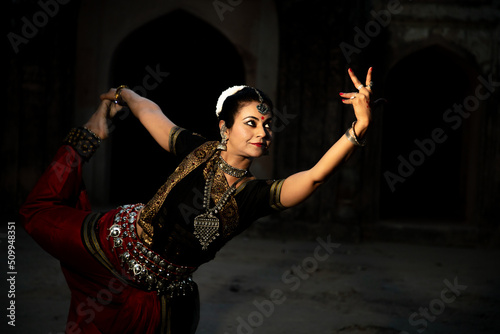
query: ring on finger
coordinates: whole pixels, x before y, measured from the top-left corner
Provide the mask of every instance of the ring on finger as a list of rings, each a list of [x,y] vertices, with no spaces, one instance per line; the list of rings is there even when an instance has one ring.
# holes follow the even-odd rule
[[[358,93],[354,93],[356,94],[350,97],[351,100],[355,98],[357,94]]]
[[[373,81],[370,81],[368,85],[366,87],[371,89],[373,86]]]
[[[359,90],[365,86],[363,84],[359,84],[361,85],[357,86],[358,91]]]

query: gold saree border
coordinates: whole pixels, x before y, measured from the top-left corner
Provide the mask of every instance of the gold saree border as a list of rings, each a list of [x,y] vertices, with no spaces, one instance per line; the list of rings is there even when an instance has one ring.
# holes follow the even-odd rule
[[[174,186],[178,184],[182,179],[202,164],[211,158],[214,154],[218,145],[218,141],[210,141],[201,145],[188,155],[179,165],[153,197],[145,206],[140,215],[138,223],[143,230],[140,239],[150,248],[153,244],[154,229],[156,228],[162,229],[164,227],[160,225],[156,227],[153,224],[153,219],[158,213],[166,198]]]

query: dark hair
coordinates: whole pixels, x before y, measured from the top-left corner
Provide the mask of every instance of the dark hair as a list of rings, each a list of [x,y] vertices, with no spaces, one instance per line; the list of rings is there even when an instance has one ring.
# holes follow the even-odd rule
[[[259,96],[253,87],[245,87],[236,93],[226,98],[223,104],[222,109],[218,117],[219,121],[221,120],[225,121],[226,127],[229,128],[233,127],[235,117],[241,107],[251,102],[260,102]],[[260,90],[257,89],[258,92],[263,99],[263,103],[267,105],[271,113],[273,113],[273,104],[270,98],[264,93]]]

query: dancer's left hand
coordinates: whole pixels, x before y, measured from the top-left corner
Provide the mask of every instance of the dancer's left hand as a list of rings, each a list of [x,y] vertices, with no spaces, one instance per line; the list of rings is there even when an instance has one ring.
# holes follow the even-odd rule
[[[370,104],[372,92],[372,67],[370,67],[367,73],[365,83],[363,85],[351,69],[347,70],[352,81],[358,92],[342,93],[341,91],[340,96],[344,99],[341,101],[345,104],[350,104],[353,106],[357,122],[357,126],[363,127],[367,127],[371,121],[372,117],[371,108]]]

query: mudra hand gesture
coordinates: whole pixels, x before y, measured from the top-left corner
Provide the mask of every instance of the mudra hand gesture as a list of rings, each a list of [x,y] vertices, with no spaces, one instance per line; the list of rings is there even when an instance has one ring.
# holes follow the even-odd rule
[[[358,92],[343,93],[342,91],[339,95],[343,98],[342,102],[345,104],[349,104],[353,106],[356,120],[354,132],[360,137],[362,138],[371,120],[371,110],[370,103],[371,99],[373,82],[372,81],[372,67],[369,67],[364,85],[360,81],[351,69],[348,70],[349,75]]]
[[[109,136],[109,131],[108,126],[109,120],[113,118],[122,108],[119,99],[121,99],[120,93],[122,89],[127,87],[124,86],[116,88],[118,89],[112,88],[107,92],[100,95],[101,102],[95,113],[91,117],[88,121],[84,126],[95,133],[97,135],[103,140]]]

